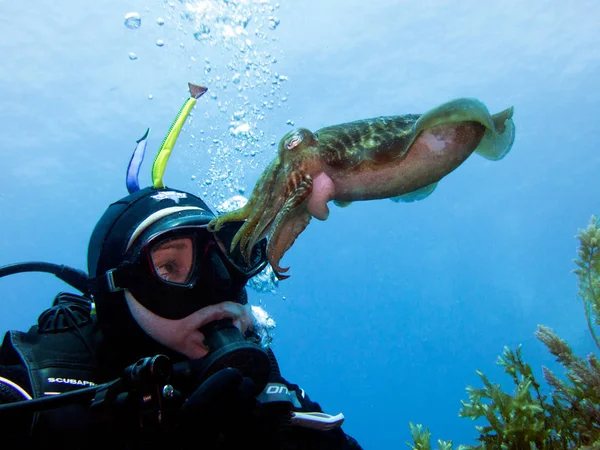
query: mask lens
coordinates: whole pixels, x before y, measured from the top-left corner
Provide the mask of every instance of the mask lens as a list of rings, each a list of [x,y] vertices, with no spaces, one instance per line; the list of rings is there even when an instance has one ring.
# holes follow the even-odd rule
[[[150,252],[150,256],[155,272],[160,279],[166,282],[176,284],[188,284],[192,276],[195,258],[194,256],[195,250],[194,240],[190,237],[176,238],[162,240],[153,245]]]
[[[223,250],[232,264],[245,273],[249,275],[253,275],[257,273],[266,266],[266,239],[259,241],[252,249],[249,261],[246,260],[240,251],[239,245],[230,253],[231,243],[234,236],[240,229],[244,222],[229,222],[224,224],[220,230],[216,232],[216,236],[221,245]]]

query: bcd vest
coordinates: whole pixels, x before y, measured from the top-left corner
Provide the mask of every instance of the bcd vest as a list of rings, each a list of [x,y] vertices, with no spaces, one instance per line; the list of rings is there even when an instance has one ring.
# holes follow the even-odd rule
[[[99,380],[97,373],[98,362],[94,354],[94,350],[99,334],[92,312],[91,303],[87,298],[72,294],[60,293],[56,298],[51,308],[41,314],[37,325],[30,328],[28,332],[10,331],[5,335],[0,354],[0,365],[22,364],[26,368],[33,398],[39,398],[55,395],[93,386],[106,380]],[[33,414],[31,434],[35,442],[47,441],[49,436],[60,441],[62,437],[71,442],[77,440],[82,443],[86,441],[94,421],[87,402],[80,404],[70,405]],[[269,382],[257,400],[263,405],[269,404],[268,409],[280,411],[286,415],[284,411],[304,409],[301,401],[303,393],[292,390],[281,377],[275,356],[269,348],[268,353],[271,360],[272,373]]]
[[[55,395],[95,385],[95,374],[96,361],[93,351],[93,343],[96,338],[96,327],[92,317],[91,302],[86,298],[71,294],[61,293],[55,299],[53,306],[40,315],[37,325],[31,327],[28,332],[14,331],[7,332],[4,338],[0,355],[0,364],[13,365],[19,363],[23,365],[27,371],[32,397],[37,398]],[[72,437],[86,432],[89,421],[89,410],[82,405],[69,405],[53,410],[38,412],[33,414],[31,432],[32,436],[59,436],[67,432]]]

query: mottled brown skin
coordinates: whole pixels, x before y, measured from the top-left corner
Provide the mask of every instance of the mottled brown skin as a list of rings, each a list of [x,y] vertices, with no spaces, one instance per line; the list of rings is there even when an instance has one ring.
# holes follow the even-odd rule
[[[471,99],[457,99],[439,106],[421,115],[388,116],[357,121],[323,128],[314,133],[304,127],[290,132],[280,140],[277,156],[262,173],[247,204],[242,208],[225,214],[211,221],[209,228],[215,230],[228,221],[242,220],[246,221],[233,240],[232,249],[238,244],[243,255],[248,257],[254,245],[265,236],[269,236],[267,256],[278,279],[288,278],[283,273],[290,269],[280,267],[278,263],[313,217],[326,221],[329,213],[327,203],[332,200],[340,204],[356,201],[391,198],[398,202],[398,196],[405,196],[435,183],[457,168],[476,150],[489,159],[501,159],[511,147],[514,137],[512,107],[492,117],[481,102]]]
[[[380,117],[356,121],[323,128],[314,133],[318,138],[322,161],[334,170],[347,170],[357,166],[362,162],[371,161],[376,164],[384,164],[403,155],[407,151],[412,139],[412,127],[421,115],[409,114],[410,115]]]
[[[455,148],[451,155],[428,152],[427,145],[419,139],[415,139],[409,132],[419,116],[412,115],[408,121],[405,117],[384,117],[373,119],[376,132],[364,132],[378,143],[370,148],[365,145],[365,139],[353,142],[353,139],[364,126],[364,121],[354,122],[337,133],[329,127],[314,133],[318,138],[323,164],[323,171],[333,180],[336,187],[335,200],[342,201],[372,200],[393,197],[436,182],[462,164],[474,151],[484,134],[486,128],[478,122],[465,122],[433,127],[427,131],[437,136],[442,136],[450,130],[456,134],[452,141]],[[369,173],[378,178],[386,168],[395,171],[394,184],[387,183],[382,189],[364,189],[364,185],[354,182]],[[343,145],[348,141],[352,142],[344,160]],[[377,134],[382,123],[387,123],[385,133]]]

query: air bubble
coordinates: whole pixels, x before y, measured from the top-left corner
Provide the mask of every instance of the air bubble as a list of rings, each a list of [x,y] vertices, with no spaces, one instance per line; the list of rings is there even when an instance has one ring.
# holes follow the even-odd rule
[[[294,122],[290,119],[289,118],[286,122],[287,125],[289,125],[293,126],[294,124]]]
[[[156,45],[159,47],[163,47],[165,43],[164,42],[162,39],[157,39],[156,41]]]
[[[158,17],[156,21],[157,25],[162,26],[163,26],[165,22],[163,18],[162,17]]]
[[[132,29],[136,29],[140,27],[141,25],[141,17],[139,13],[135,12],[130,12],[125,15],[125,18],[124,23],[127,28]]]
[[[134,52],[130,52],[128,56],[130,60],[137,60],[138,58],[138,57]]]
[[[201,186],[200,191],[207,191],[213,199],[222,198],[225,192],[237,193],[240,184],[244,182],[246,169],[255,169],[260,166],[262,151],[276,149],[277,142],[272,142],[273,147],[268,147],[270,142],[276,140],[261,129],[272,115],[274,109],[281,106],[281,98],[288,94],[282,92],[288,77],[276,73],[276,53],[270,40],[278,34],[268,29],[276,29],[280,23],[276,9],[268,0],[243,0],[203,1],[165,0],[166,5],[185,4],[183,15],[180,10],[169,12],[185,24],[177,26],[178,31],[206,45],[224,49],[232,53],[231,58],[217,61],[205,54],[193,58],[191,54],[187,55],[187,67],[204,75],[206,83],[214,87],[205,97],[213,103],[210,114],[206,111],[203,116],[210,119],[217,114],[224,119],[224,126],[207,127],[206,134],[197,131],[197,139],[187,142],[195,148],[197,142],[202,144],[210,161],[208,174],[197,174],[196,182]],[[171,48],[184,39],[180,36],[170,43]],[[185,41],[187,51],[191,46]],[[152,19],[157,20],[158,13]]]
[[[203,41],[209,38],[210,36],[210,27],[205,24],[201,24],[198,31],[194,32],[193,36],[194,36],[195,39],[199,41]]]
[[[231,128],[230,131],[231,135],[236,136],[240,134],[247,134],[250,130],[250,125],[247,123],[242,123],[235,127],[236,128]]]
[[[269,27],[271,30],[275,30],[278,26],[280,24],[280,20],[278,18],[271,16],[269,18]]]

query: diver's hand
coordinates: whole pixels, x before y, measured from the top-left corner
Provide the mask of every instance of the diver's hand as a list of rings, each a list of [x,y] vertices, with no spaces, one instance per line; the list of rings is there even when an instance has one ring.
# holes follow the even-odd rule
[[[228,443],[228,448],[243,448],[255,422],[254,413],[258,405],[254,383],[250,378],[243,377],[239,370],[231,368],[226,368],[217,372],[204,381],[190,396],[179,410],[178,431],[180,436],[187,436],[191,439],[201,436],[203,448],[221,448],[224,442]]]
[[[227,368],[219,371],[212,375],[197,388],[182,406],[181,411],[185,416],[208,417],[212,420],[228,419],[248,413],[256,404],[254,381],[247,377],[243,377],[237,369]]]
[[[205,343],[205,336],[200,330],[206,325],[216,320],[231,319],[234,326],[238,328],[242,334],[254,327],[254,317],[250,306],[228,301],[204,307],[186,317],[177,320],[165,319],[153,313],[142,305],[131,295],[126,295],[128,305],[134,318],[147,335],[164,346],[181,354],[192,360],[203,358],[210,352]]]

